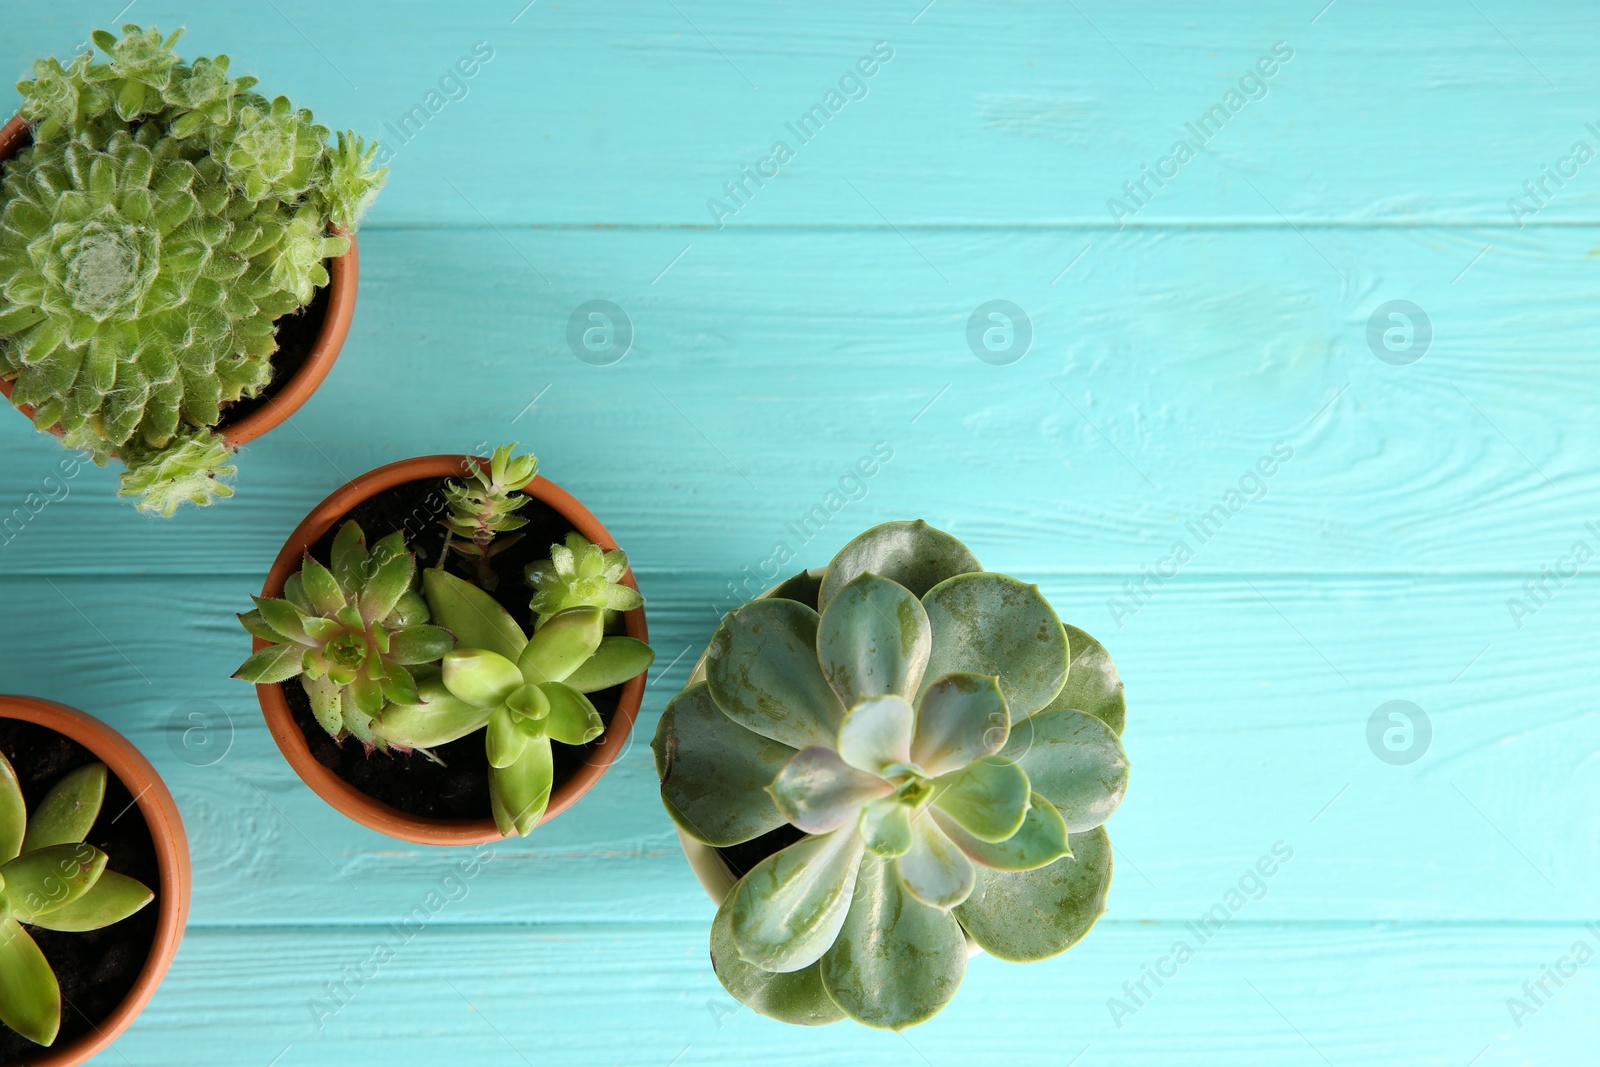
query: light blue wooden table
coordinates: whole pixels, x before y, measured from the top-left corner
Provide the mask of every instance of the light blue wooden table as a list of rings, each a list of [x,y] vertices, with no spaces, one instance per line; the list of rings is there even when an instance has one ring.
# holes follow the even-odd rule
[[[1600,962],[1576,963],[1600,948],[1600,847],[1595,584],[1573,549],[1600,550],[1600,234],[1600,8],[1574,2],[929,3],[748,5],[691,0],[620,3],[138,3],[125,18],[188,31],[186,54],[224,53],[331,124],[381,136],[394,153],[391,182],[362,235],[362,298],[350,342],[327,384],[288,426],[247,448],[234,501],[160,523],[114,500],[112,475],[91,469],[0,550],[0,688],[73,703],[114,723],[151,756],[183,807],[197,871],[188,939],[151,1006],[101,1063],[141,1065],[723,1064],[1434,1065],[1588,1064],[1600,1054]],[[976,959],[953,1006],[905,1037],[852,1027],[788,1029],[738,1007],[715,982],[705,950],[711,910],[658,803],[647,739],[723,612],[783,544],[812,566],[872,522],[920,516],[967,539],[987,566],[1040,582],[1065,617],[1103,639],[1127,680],[1132,788],[1110,826],[1118,861],[1106,917],[1079,948],[1036,967]],[[267,736],[251,689],[228,678],[247,645],[233,618],[306,508],[349,477],[391,460],[508,439],[534,447],[546,474],[582,497],[632,553],[660,656],[630,752],[578,807],[528,840],[505,843],[414,937],[390,929],[453,870],[460,853],[398,844],[345,821],[295,779]],[[119,0],[8,4],[0,69],[13,74],[117,21]],[[60,451],[17,416],[0,419],[0,515],[43,486]],[[572,310],[597,298],[623,307],[636,336],[620,363],[581,362],[565,341]],[[968,346],[968,318],[991,299],[1020,306],[1033,335],[1024,358]],[[1164,958],[1243,879],[1243,906],[1180,967]],[[1406,729],[1368,744],[1373,713],[1397,699],[1417,706]],[[787,526],[842,487],[847,499],[807,544]],[[215,716],[213,747],[185,750],[178,735],[196,709]],[[877,444],[893,457],[859,487],[846,473]],[[1246,876],[1276,845],[1293,855],[1260,885]],[[354,990],[329,1011],[326,984]]]

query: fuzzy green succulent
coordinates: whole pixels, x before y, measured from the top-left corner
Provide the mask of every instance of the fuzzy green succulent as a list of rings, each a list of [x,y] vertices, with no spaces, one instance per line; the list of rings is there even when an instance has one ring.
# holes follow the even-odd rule
[[[490,561],[498,554],[517,542],[522,535],[511,533],[526,525],[527,518],[514,514],[532,499],[522,492],[537,476],[538,461],[532,454],[514,455],[514,442],[497,448],[487,463],[468,460],[470,477],[463,482],[451,480],[445,484],[445,495],[450,511],[443,523],[451,533],[450,548],[474,561],[479,587],[491,591],[498,585],[498,577]]]
[[[39,429],[60,428],[69,447],[84,449],[100,464],[116,455],[143,472],[124,477],[122,491],[148,511],[170,515],[175,502],[209,503],[232,470],[216,453],[222,438],[206,435],[204,455],[188,445],[223,421],[227,405],[258,396],[271,379],[276,320],[307,305],[329,278],[325,262],[348,251],[350,234],[386,174],[372,169],[373,149],[351,133],[328,145],[329,131],[282,97],[269,101],[253,91],[254,78],[229,78],[227,56],[182,62],[172,48],[178,36],[127,26],[121,39],[99,30],[93,38],[108,60],[84,53],[65,66],[53,58],[36,62],[33,78],[20,82],[21,114],[33,124],[33,143],[4,166],[0,192],[0,378],[13,382],[13,403],[30,406]],[[175,465],[152,462],[180,449],[188,453]]]
[[[492,812],[500,833],[526,835],[542,821],[554,783],[553,742],[573,746],[590,743],[604,731],[604,723],[587,694],[619,684],[644,672],[655,658],[648,644],[627,636],[606,636],[602,610],[583,606],[559,613],[529,637],[489,593],[438,568],[424,573],[424,590],[435,619],[456,635],[457,647],[443,657],[441,674],[420,684],[421,704],[389,704],[373,726],[378,735],[393,747],[427,749],[484,730]]]
[[[36,1044],[52,1045],[60,1028],[61,992],[51,965],[25,927],[68,932],[85,932],[114,924],[138,912],[155,897],[150,889],[135,879],[107,868],[108,854],[85,841],[100,813],[107,782],[107,768],[98,762],[79,767],[59,779],[30,814],[27,809],[14,767],[0,754],[0,976],[0,1022]]]
[[[581,606],[602,608],[610,619],[620,612],[638,608],[644,601],[636,589],[621,582],[629,567],[627,556],[621,549],[604,551],[577,532],[571,532],[563,544],[552,546],[550,558],[529,564],[525,571],[526,581],[535,590],[530,605],[537,618],[536,626],[541,626],[552,616],[562,611]]]
[[[1036,587],[982,569],[963,544],[921,522],[876,526],[845,546],[820,577],[803,575],[728,614],[708,647],[704,677],[667,706],[654,743],[664,805],[683,833],[718,848],[749,842],[788,823],[806,836],[768,855],[739,880],[722,905],[711,930],[712,963],[727,990],[758,1011],[792,1023],[819,1024],[846,1018],[896,1030],[927,1020],[952,998],[963,976],[970,940],[1001,959],[1029,962],[1057,954],[1078,941],[1101,914],[1111,875],[1111,850],[1103,826],[1126,789],[1128,764],[1118,738],[1124,717],[1122,686],[1104,649],[1082,632],[1063,625]]]
[[[351,735],[367,746],[384,747],[385,739],[373,730],[373,719],[389,704],[419,704],[423,699],[411,667],[437,663],[453,646],[450,632],[429,623],[429,608],[415,588],[415,560],[399,530],[381,539],[369,553],[362,528],[353,520],[345,523],[334,538],[329,567],[307,555],[300,571],[286,580],[283,599],[254,597],[255,609],[238,617],[247,631],[269,644],[249,657],[234,676],[258,684],[280,683],[299,677],[320,725],[337,741]]]

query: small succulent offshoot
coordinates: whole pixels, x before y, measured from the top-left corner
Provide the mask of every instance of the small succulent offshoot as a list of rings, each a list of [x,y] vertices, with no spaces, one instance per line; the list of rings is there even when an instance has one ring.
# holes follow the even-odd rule
[[[451,511],[444,523],[451,535],[449,547],[474,562],[476,582],[480,588],[493,592],[499,582],[491,562],[494,556],[515,544],[522,535],[500,536],[519,529],[529,521],[515,513],[532,499],[521,491],[537,476],[537,458],[531,454],[513,456],[516,442],[496,448],[487,466],[470,460],[471,477],[467,482],[447,481],[444,491]]]
[[[121,38],[97,30],[92,37],[105,59],[88,50],[64,65],[54,57],[36,61],[32,77],[19,82],[20,113],[32,125],[32,143],[4,166],[0,194],[0,379],[11,380],[13,404],[32,407],[37,429],[60,428],[67,447],[85,451],[100,465],[116,456],[128,467],[119,490],[146,512],[170,516],[181,503],[206,504],[230,494],[231,449],[216,431],[227,404],[258,396],[272,378],[276,320],[304,307],[329,280],[326,260],[346,253],[359,220],[387,175],[373,166],[377,148],[346,132],[329,146],[330,131],[281,96],[271,100],[254,91],[256,78],[230,78],[228,56],[182,61],[173,49],[179,35],[127,25]]]
[[[604,609],[608,623],[620,612],[631,610],[642,605],[643,599],[636,589],[621,582],[629,567],[628,558],[621,548],[605,551],[575,531],[567,536],[563,545],[552,545],[550,559],[530,563],[525,570],[525,578],[534,591],[530,606],[536,617],[536,629],[559,612],[582,606]]]
[[[438,662],[453,645],[449,631],[429,623],[429,609],[415,587],[415,559],[398,530],[368,549],[363,529],[353,519],[342,525],[332,545],[331,566],[325,566],[307,554],[300,571],[286,579],[283,599],[254,597],[255,609],[238,617],[247,631],[270,644],[247,659],[234,676],[258,684],[280,683],[299,677],[321,727],[337,741],[349,735],[370,747],[384,747],[384,738],[373,731],[372,721],[387,704],[416,704],[423,700],[411,668]]]
[[[492,812],[500,833],[526,835],[543,819],[553,785],[553,742],[575,746],[589,743],[604,733],[604,722],[587,695],[631,679],[650,667],[655,655],[646,643],[628,636],[606,636],[602,609],[582,606],[556,614],[529,637],[493,597],[475,585],[435,568],[426,571],[422,581],[434,618],[456,636],[457,648],[443,656],[440,675],[420,683],[421,703],[388,705],[372,728],[391,747],[427,749],[484,729]]]
[[[723,902],[711,930],[711,954],[718,977],[732,994],[762,1013],[793,1023],[822,1024],[845,1018],[897,1030],[927,1020],[952,998],[964,974],[968,938],[1000,959],[1031,962],[1062,952],[1084,936],[1102,912],[1111,872],[1111,849],[1103,827],[1127,788],[1128,763],[1119,741],[1125,710],[1121,683],[1104,649],[1087,634],[1063,625],[1036,586],[985,571],[961,542],[920,522],[877,526],[843,547],[818,584],[798,579],[727,614],[707,649],[706,680],[687,688],[665,710],[654,743],[664,805],[683,831],[716,848],[745,843],[788,823],[807,835],[754,865]]]
[[[155,898],[151,890],[139,881],[107,868],[108,855],[84,840],[98,817],[106,790],[107,768],[98,762],[82,766],[59,779],[33,811],[28,813],[14,767],[0,754],[0,917],[0,1022],[38,1045],[51,1046],[60,1030],[61,996],[55,973],[26,927],[65,932],[85,932],[109,926],[138,912]]]

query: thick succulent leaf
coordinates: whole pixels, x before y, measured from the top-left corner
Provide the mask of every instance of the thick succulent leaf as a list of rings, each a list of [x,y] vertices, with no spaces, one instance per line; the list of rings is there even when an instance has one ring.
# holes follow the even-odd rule
[[[893,786],[884,779],[849,766],[832,747],[813,746],[799,752],[787,762],[768,788],[777,808],[791,824],[808,833],[822,834],[856,823],[862,805],[893,792]]]
[[[309,645],[313,640],[307,635],[300,611],[287,600],[252,596],[252,600],[256,607],[256,612],[274,634],[266,638],[276,643],[287,640]]]
[[[341,686],[327,677],[314,678],[302,677],[301,684],[308,697],[317,721],[330,736],[338,737],[343,729],[343,712],[344,692]]]
[[[954,913],[974,940],[995,957],[1014,962],[1030,962],[1056,955],[1081,940],[1102,913],[1112,874],[1112,849],[1103,827],[1068,837],[1072,855],[1030,871],[1011,872],[979,868],[974,893]]]
[[[503,769],[513,766],[521,757],[530,740],[529,735],[518,727],[507,708],[500,706],[491,713],[486,729],[486,752],[490,768]]]
[[[545,732],[555,741],[569,745],[580,745],[589,743],[604,733],[605,725],[593,704],[584,694],[561,682],[549,682],[540,687],[548,700],[549,711],[545,720]]]
[[[269,684],[280,683],[294,677],[302,672],[306,648],[293,642],[268,647],[252,654],[235,672],[234,677],[257,684]]]
[[[514,691],[524,684],[523,676],[515,663],[494,652],[478,648],[458,648],[445,655],[442,664],[442,678],[445,686],[456,698],[478,705],[492,708],[497,707]]]
[[[844,1014],[827,995],[821,979],[820,965],[815,963],[798,971],[779,973],[769,972],[741,960],[732,932],[733,895],[731,893],[719,908],[711,930],[710,945],[712,962],[718,978],[730,994],[759,1013],[787,1023],[803,1025],[822,1025],[844,1019]]]
[[[968,833],[950,817],[934,809],[931,813],[940,828],[970,858],[979,864],[993,869],[1010,871],[1033,870],[1070,854],[1067,828],[1058,810],[1036,791],[1031,797],[1028,811],[1021,826],[1015,834],[1001,842],[984,842]]]
[[[0,922],[0,1022],[38,1045],[49,1045],[56,1039],[60,1021],[60,993],[56,978],[49,963],[31,937],[15,919],[7,918]]]
[[[817,640],[817,654],[825,678],[846,707],[854,705],[865,698],[887,694],[913,696],[921,682],[931,646],[931,631],[925,612],[916,596],[899,583],[865,572],[846,585],[821,614]]]
[[[1045,710],[1074,709],[1087,713],[1103,721],[1120,737],[1124,727],[1126,712],[1124,688],[1111,657],[1096,639],[1076,627],[1064,625],[1070,649],[1070,669],[1065,686]]]
[[[304,559],[300,573],[306,594],[316,614],[331,615],[346,606],[346,599],[331,572],[318,561],[307,555]]]
[[[954,996],[964,975],[968,951],[959,925],[951,914],[923,904],[910,895],[892,869],[897,861],[869,858],[863,862],[860,879],[847,920],[835,943],[822,958],[822,978],[830,998],[853,1019],[871,1026],[900,1030],[931,1018]]]
[[[1026,772],[1032,789],[1058,808],[1070,833],[1084,832],[1106,821],[1120,803],[1128,784],[1129,764],[1118,738],[1104,721],[1081,711],[1063,709],[1040,712],[1017,724],[1001,756],[1015,761]]]
[[[975,876],[973,864],[955,842],[941,830],[930,809],[925,809],[911,822],[911,846],[897,861],[898,874],[908,892],[925,905],[947,911],[966,900],[973,888]]]
[[[430,748],[456,740],[485,727],[492,709],[474,704],[456,697],[446,688],[441,678],[433,677],[418,683],[418,694],[424,702],[416,705],[388,704],[373,723],[376,734],[392,745],[402,748]]]
[[[959,769],[977,759],[1000,751],[1009,736],[1010,720],[1005,698],[995,677],[968,673],[951,673],[934,680],[918,700],[915,733],[911,754],[912,761],[932,776]]]
[[[413,665],[437,662],[453,647],[454,641],[449,631],[438,626],[418,624],[394,631],[390,637],[389,658],[395,663],[403,665]]]
[[[797,749],[817,745],[834,746],[845,709],[824,678],[816,656],[818,615],[795,601],[768,599],[749,602],[724,617],[708,648],[707,677],[715,702],[730,718],[753,731]]]
[[[720,847],[743,843],[783,825],[784,819],[766,789],[796,750],[745,728],[723,714],[712,699],[708,684],[700,683],[679,694],[665,709],[652,744],[664,805],[675,822],[697,840]]]
[[[393,611],[401,596],[410,589],[414,576],[415,563],[413,554],[406,549],[403,533],[396,531],[380,540],[374,547],[369,561],[375,565],[371,577],[362,589],[359,601],[359,608],[362,618],[369,623],[383,620]]]
[[[251,635],[273,643],[277,643],[283,641],[283,635],[268,624],[259,610],[253,610],[236,615],[241,624]]]
[[[541,737],[529,741],[518,761],[510,767],[502,769],[490,768],[489,773],[491,807],[497,826],[502,835],[508,836],[514,833],[525,836],[539,824],[547,807],[553,781],[553,766],[551,744],[548,738]]]
[[[957,575],[982,571],[978,561],[961,541],[919,520],[889,522],[867,530],[845,545],[829,564],[818,595],[819,609],[825,609],[840,591],[862,574],[869,572],[898,583],[919,598],[942,581]]]
[[[344,523],[336,534],[330,554],[330,569],[341,588],[350,591],[359,589],[366,576],[369,561],[364,532],[356,521],[351,520]]]
[[[734,886],[731,926],[740,957],[746,962],[773,972],[794,972],[815,963],[834,942],[850,908],[858,870],[862,862],[862,843],[853,825],[829,834],[804,838],[758,863]]]
[[[837,745],[839,756],[851,766],[874,775],[885,775],[889,768],[907,763],[911,758],[911,743],[916,714],[909,702],[898,694],[868,698],[857,704],[848,712],[840,726]]]
[[[1030,787],[1026,773],[1010,760],[988,755],[958,770],[934,779],[935,793],[932,803],[974,836],[989,842],[1005,840],[1021,828],[1028,806]]]
[[[433,621],[451,632],[458,647],[487,649],[516,663],[528,640],[515,621],[490,595],[477,587],[437,568],[429,568],[424,571],[424,590]]]
[[[0,863],[15,858],[18,854],[25,836],[27,824],[27,813],[19,782],[13,767],[4,755],[0,753]]]
[[[504,705],[524,720],[544,720],[551,712],[551,698],[541,686],[524,683],[507,695]],[[560,683],[547,683],[547,686],[556,686]]]
[[[0,873],[11,914],[23,921],[28,921],[79,898],[91,888],[105,868],[107,857],[103,851],[81,842],[51,846],[23,854],[0,866]]]
[[[81,842],[90,830],[99,814],[106,788],[107,770],[104,764],[96,762],[78,768],[59,779],[37,806],[29,819],[21,851],[27,852],[55,845]]]
[[[964,574],[944,581],[928,592],[923,601],[933,632],[933,646],[923,685],[951,672],[969,672],[998,677],[1013,722],[1047,706],[1065,684],[1069,655],[1066,636],[1058,617],[1037,588],[1001,574]]]
[[[583,693],[589,693],[621,684],[647,670],[654,660],[655,652],[644,642],[625,636],[611,636],[603,638],[593,655],[564,679],[565,684]]]
[[[816,568],[810,570],[802,571],[781,582],[767,594],[769,598],[793,600],[818,611],[818,597],[825,568]]]
[[[895,796],[887,796],[867,802],[861,809],[858,824],[858,831],[867,850],[885,858],[894,858],[904,855],[913,845],[912,809]]]
[[[154,893],[139,881],[111,870],[104,870],[89,891],[76,899],[30,920],[33,925],[54,931],[81,932],[99,929],[120,921],[139,911],[154,898]]]
[[[529,640],[517,664],[526,682],[538,684],[563,681],[596,652],[604,636],[604,609],[592,607],[578,607],[559,612],[545,621]]]

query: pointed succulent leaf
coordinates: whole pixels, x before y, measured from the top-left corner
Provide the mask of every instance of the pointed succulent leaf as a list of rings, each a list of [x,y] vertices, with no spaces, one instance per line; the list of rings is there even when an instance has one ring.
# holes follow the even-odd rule
[[[974,836],[989,842],[1004,841],[1020,828],[1026,814],[1030,793],[1027,775],[1014,762],[995,756],[988,756],[975,761],[963,768],[934,779],[935,793],[932,803]]]
[[[984,842],[968,833],[953,819],[934,808],[930,813],[941,830],[971,859],[985,867],[1008,871],[1032,870],[1071,855],[1067,828],[1058,811],[1042,796],[1036,792],[1032,796],[1023,824],[1012,836],[1001,842]]]
[[[389,703],[402,706],[419,704],[421,700],[414,678],[405,667],[391,663],[387,668],[387,675],[379,681],[384,699]]]
[[[473,648],[457,648],[444,656],[442,664],[442,676],[445,687],[456,697],[465,701],[487,707],[498,707],[511,692],[524,684],[523,677],[515,663],[492,651]]]
[[[772,972],[796,972],[819,960],[836,939],[847,917],[862,857],[862,842],[853,825],[830,833],[805,838],[760,861],[733,888],[732,933],[742,960]]]
[[[628,681],[648,669],[655,659],[655,652],[644,642],[628,636],[609,636],[603,638],[594,654],[564,679],[564,683],[581,692],[591,693]]]
[[[868,851],[884,858],[895,858],[903,855],[912,848],[913,838],[912,822],[913,814],[911,808],[892,795],[868,801],[860,810],[858,831]]]
[[[316,612],[321,615],[331,616],[347,606],[347,598],[330,571],[307,553],[304,559],[301,570],[305,593]]]
[[[978,561],[959,540],[918,520],[889,522],[867,530],[845,545],[829,564],[818,595],[819,608],[825,610],[842,589],[862,574],[870,572],[902,585],[919,598],[936,585],[952,576],[981,571]]]
[[[521,757],[530,740],[528,734],[519,728],[510,711],[503,705],[496,708],[489,717],[486,734],[486,749],[490,768],[503,769],[513,766]]]
[[[917,901],[907,890],[892,868],[899,862],[870,858],[862,864],[860,883],[846,923],[822,960],[822,979],[831,999],[853,1019],[871,1026],[899,1030],[931,1018],[955,995],[965,971],[967,952],[960,926],[950,914]]]
[[[102,872],[91,888],[79,897],[29,921],[34,925],[49,930],[68,932],[83,932],[103,928],[133,915],[154,899],[154,893],[142,883],[130,877],[108,869]]]
[[[915,716],[913,708],[903,696],[891,695],[866,698],[851,708],[840,725],[837,746],[839,757],[850,766],[875,776],[889,777],[891,768],[911,761],[911,745]]]
[[[485,727],[492,709],[474,704],[456,697],[448,691],[440,677],[423,680],[418,685],[418,693],[423,702],[416,705],[387,704],[373,724],[374,732],[389,744],[402,748],[430,748],[456,740]]]
[[[851,706],[868,697],[893,694],[909,697],[918,690],[929,655],[932,634],[926,614],[917,598],[902,585],[868,572],[860,575],[838,592],[820,616],[816,650],[825,677],[845,706]]]
[[[817,659],[816,644],[819,618],[814,611],[793,601],[769,599],[750,602],[728,614],[711,640],[707,660],[707,679],[717,704],[730,718],[753,731],[798,749],[814,745],[834,746],[845,710],[823,676]]]
[[[475,586],[437,568],[424,570],[424,589],[433,620],[454,635],[458,647],[486,649],[516,663],[528,640],[517,624],[492,596]]]
[[[108,858],[105,853],[88,844],[78,842],[51,846],[21,855],[0,866],[0,874],[12,915],[24,922],[77,899],[89,890],[104,870]]]
[[[562,682],[595,653],[604,635],[604,618],[602,609],[590,607],[578,607],[561,612],[547,620],[528,641],[517,663],[525,680],[531,683]]]
[[[1009,736],[1010,718],[1004,697],[995,678],[971,673],[951,673],[934,680],[918,701],[915,737],[911,749],[911,760],[931,775],[943,774],[965,766],[974,760],[1000,751]]]
[[[1065,684],[1068,662],[1067,640],[1058,617],[1037,588],[1001,574],[981,573],[951,577],[929,591],[922,600],[933,631],[932,649],[923,685],[951,672],[970,672],[997,677],[1014,722],[1048,705]]]
[[[330,569],[341,588],[347,591],[358,590],[366,579],[369,565],[369,557],[363,530],[354,519],[344,523],[336,534],[330,553]]]
[[[253,609],[248,612],[238,614],[237,617],[244,629],[253,636],[274,643],[283,641],[283,635],[266,623],[260,611]]]
[[[897,861],[898,874],[907,891],[923,904],[946,911],[964,901],[972,891],[975,875],[972,863],[951,838],[944,834],[935,821],[930,810],[924,809],[911,824],[911,843],[909,849]]]
[[[810,834],[824,834],[842,827],[854,826],[863,804],[893,792],[893,786],[882,778],[856,769],[847,764],[834,749],[818,746],[802,750],[786,763],[769,788],[777,808],[792,825]]]
[[[1076,709],[1102,720],[1120,738],[1125,721],[1126,705],[1123,685],[1111,657],[1097,640],[1082,630],[1066,624],[1064,628],[1070,648],[1070,668],[1066,684],[1045,710]]]
[[[50,965],[37,945],[15,918],[0,919],[0,1022],[38,1045],[52,1045],[59,1030],[60,1016],[60,993],[56,977]]]
[[[553,781],[552,749],[549,739],[540,737],[529,741],[516,763],[506,768],[491,768],[489,772],[491,810],[502,836],[510,836],[513,832],[524,837],[540,823],[547,808]]]
[[[702,682],[683,691],[665,708],[652,744],[664,804],[673,821],[692,837],[720,848],[748,841],[782,825],[785,820],[766,789],[796,750],[751,731],[724,715],[712,699],[708,685]]]
[[[1001,960],[1028,962],[1044,959],[1066,950],[1083,937],[1103,912],[1112,873],[1112,848],[1103,827],[1069,837],[1071,856],[1032,870],[1012,872],[979,868],[974,892],[954,913],[966,930],[981,947]]]
[[[234,677],[257,684],[271,684],[283,682],[301,673],[306,650],[304,646],[291,643],[286,643],[267,647],[253,654],[235,672]]]
[[[310,702],[317,721],[330,736],[339,737],[344,729],[344,691],[341,685],[326,677],[314,678],[302,675],[301,682]]]
[[[82,842],[99,815],[106,787],[107,770],[104,764],[96,762],[78,768],[59,779],[40,802],[30,816],[21,851],[28,852],[56,845]]]
[[[548,717],[551,711],[551,700],[543,686],[524,683],[505,697],[505,706],[516,714],[518,718],[526,720],[542,720]],[[547,685],[555,685],[559,683],[547,683]]]
[[[732,932],[733,897],[731,893],[719,908],[711,930],[711,956],[715,972],[726,990],[741,1002],[762,1014],[786,1023],[805,1025],[821,1025],[842,1020],[845,1014],[829,998],[822,984],[819,963],[788,973],[773,973],[741,960]]]
[[[440,660],[453,647],[454,641],[449,631],[437,626],[419,624],[397,630],[391,634],[390,641],[389,658],[395,663],[402,665],[412,665],[432,663]]]
[[[18,855],[25,837],[28,816],[19,781],[9,759],[0,753],[0,862],[8,861]]]
[[[584,694],[560,682],[548,682],[539,687],[546,694],[549,709],[545,730],[552,740],[569,745],[584,745],[604,734],[605,725],[593,704]]]
[[[361,590],[359,601],[361,617],[367,622],[382,621],[393,611],[401,595],[410,589],[413,580],[415,563],[413,554],[406,549],[403,534],[398,530],[380,540],[373,548],[369,562],[375,565],[373,573]]]
[[[364,717],[369,719],[380,713],[388,698],[384,692],[381,680],[374,678],[368,673],[358,674],[349,684],[347,691],[356,708]],[[357,724],[366,725],[361,719],[352,723],[347,715],[346,725],[360,736],[362,731],[356,729]],[[368,739],[362,736],[363,742]]]
[[[1037,713],[1018,724],[1001,755],[1016,762],[1026,772],[1032,789],[1049,800],[1060,812],[1070,833],[1079,833],[1103,824],[1119,805],[1128,785],[1129,764],[1119,740],[1105,721],[1080,711],[1063,709]]]
[[[286,640],[304,644],[312,644],[312,639],[308,637],[300,611],[286,600],[252,596],[256,611],[275,634],[270,639],[276,643]]]

